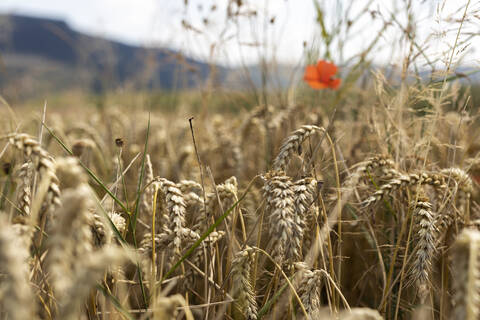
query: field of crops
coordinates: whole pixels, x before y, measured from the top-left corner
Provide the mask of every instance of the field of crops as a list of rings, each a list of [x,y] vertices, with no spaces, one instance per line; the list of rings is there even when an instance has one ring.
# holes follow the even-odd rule
[[[418,41],[411,1],[405,1],[405,25],[393,14],[386,19],[368,3],[353,20],[340,14],[330,30],[316,0],[321,44],[304,43],[304,56],[296,69],[302,76],[287,87],[272,87],[267,80],[274,74],[275,63],[267,63],[267,54],[260,58],[262,85],[229,89],[212,80],[197,87],[165,91],[142,91],[136,88],[99,90],[96,95],[72,90],[30,100],[17,99],[0,90],[0,320],[47,319],[228,319],[237,320],[276,319],[379,320],[480,319],[480,90],[471,78],[479,69],[455,72],[474,37],[464,29],[478,21],[480,8],[469,1],[445,20],[455,41],[437,55],[428,42]],[[344,59],[347,40],[355,36],[356,21],[364,17],[380,25],[365,50]],[[388,27],[399,30],[399,49],[391,44],[392,58],[397,50],[405,54],[400,63],[379,68],[372,59],[383,40],[389,38]],[[239,19],[262,16],[244,9],[243,1],[229,1],[227,26]],[[202,33],[183,20],[184,28]],[[276,18],[263,18],[270,27]]]
[[[327,319],[337,313],[341,319],[475,319],[479,316],[480,250],[478,181],[480,177],[477,109],[470,106],[469,89],[451,83],[390,87],[378,77],[370,90],[350,89],[346,92],[324,92],[287,104],[260,106],[234,113],[193,111],[186,108],[172,112],[157,110],[148,111],[119,104],[99,110],[88,106],[83,109],[28,107],[17,110],[4,104],[1,120],[1,202],[0,256],[2,275],[0,296],[1,308],[7,319],[148,319],[186,318],[191,319],[281,319],[302,318]]]

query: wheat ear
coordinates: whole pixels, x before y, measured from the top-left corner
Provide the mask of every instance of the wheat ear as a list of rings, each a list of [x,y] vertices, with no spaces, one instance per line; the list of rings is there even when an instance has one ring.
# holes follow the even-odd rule
[[[201,193],[202,191],[202,186],[198,182],[190,180],[181,180],[178,184],[177,182],[177,187],[185,194],[190,192],[194,192]]]
[[[173,241],[176,253],[180,253],[181,247],[182,235],[182,231],[185,226],[185,219],[186,205],[182,193],[175,183],[163,178],[156,178],[156,182],[159,188],[163,192],[168,212],[168,229],[172,230],[174,234],[174,238]]]
[[[58,319],[73,320],[79,319],[83,302],[88,293],[97,282],[102,279],[107,269],[117,266],[124,262],[128,257],[128,256],[124,249],[116,247],[108,247],[110,248],[91,253],[83,258],[84,259],[81,264],[83,267],[76,271],[75,278],[70,280],[72,284],[64,291],[65,295],[61,303],[58,314]]]
[[[63,297],[71,284],[71,280],[80,266],[76,261],[85,257],[86,253],[92,250],[92,237],[90,227],[89,214],[88,209],[92,203],[89,200],[91,195],[87,186],[82,185],[77,188],[65,190],[62,200],[64,201],[64,205],[54,213],[54,224],[49,241],[50,248],[48,261],[50,265],[49,269],[51,273],[53,286],[59,298]]]
[[[412,280],[416,282],[421,302],[424,303],[428,293],[429,280],[431,271],[432,259],[435,252],[435,241],[437,230],[435,226],[435,220],[432,211],[432,205],[425,196],[419,196],[417,201],[412,202],[413,218],[418,231],[416,232],[417,238],[417,248],[416,255],[411,272]]]
[[[460,235],[456,239],[453,249],[452,261],[453,265],[452,271],[453,275],[453,281],[452,286],[454,291],[453,296],[453,302],[454,306],[452,319],[463,319],[470,320],[479,319],[480,315],[480,256],[479,252],[480,248],[480,232],[469,229],[464,229]]]
[[[94,252],[91,229],[93,214],[89,211],[93,207],[92,192],[88,184],[88,179],[75,158],[58,159],[56,169],[65,182],[66,188],[62,197],[63,206],[54,212],[53,226],[48,243],[49,251],[47,258],[47,263],[58,304],[58,318],[72,320],[80,317],[82,303],[88,293],[109,267],[118,265],[125,260],[127,255],[125,249],[112,246],[105,246]]]
[[[269,217],[271,226],[270,229],[270,236],[274,247],[272,257],[281,265],[285,259],[295,261],[299,258],[301,241],[300,235],[302,234],[301,225],[297,224],[295,217],[295,194],[293,190],[293,184],[290,177],[286,176],[284,172],[274,171],[268,173],[264,176],[265,182],[263,189],[266,202],[266,212]]]
[[[202,262],[204,255],[204,250],[210,247],[221,239],[222,239],[226,232],[220,231],[214,231],[209,234],[209,236],[202,241],[200,246],[194,251],[192,255],[189,259],[192,264],[196,266],[200,266]],[[200,240],[200,235],[194,231],[185,227],[183,231],[182,230],[184,241],[184,247],[188,248],[192,246],[199,238]],[[190,267],[187,268],[185,276],[187,280],[192,285],[194,280],[194,275],[195,269]]]
[[[376,169],[382,169],[382,173],[388,173],[390,169],[394,168],[394,162],[388,156],[384,155],[377,155],[370,158],[356,165],[355,171],[350,175],[345,185],[348,187],[353,187],[357,185],[361,178],[365,177],[369,173],[373,174]],[[393,173],[391,176],[393,177]]]
[[[139,206],[139,211],[140,217],[151,217],[153,210],[152,206],[153,202],[154,190],[154,186],[150,183],[154,180],[154,176],[152,162],[148,153],[145,158],[145,172],[144,185],[145,189],[141,197],[141,200]]]
[[[213,192],[207,195],[206,205],[208,213],[213,213],[215,209],[218,205],[218,198],[219,198],[224,210],[228,209],[234,203],[238,200],[237,191],[238,193],[238,184],[236,179],[233,175],[223,183],[216,186],[216,192]]]
[[[465,222],[469,223],[469,204],[472,192],[473,192],[473,182],[471,178],[468,173],[463,170],[459,168],[449,168],[441,170],[441,173],[445,175],[447,181],[454,180],[456,187],[453,189],[457,192],[455,197],[458,203],[458,209],[464,217]]]
[[[473,182],[471,178],[468,174],[468,173],[463,170],[459,168],[446,168],[448,169],[444,169],[440,172],[449,178],[453,179],[457,185],[459,190],[467,194],[470,194],[473,190]]]
[[[300,271],[301,279],[299,285],[299,292],[301,300],[307,312],[310,316],[314,316],[321,306],[320,293],[322,289],[323,282],[324,276],[324,272],[320,270],[310,270],[305,263],[296,263],[295,266]]]
[[[257,320],[257,304],[254,291],[250,281],[251,273],[251,266],[254,258],[255,250],[247,245],[244,249],[236,253],[233,259],[232,264],[233,292],[233,296],[235,299],[235,305],[243,314],[246,320]]]
[[[301,146],[304,140],[316,132],[326,131],[323,128],[312,125],[304,125],[299,129],[293,132],[283,143],[277,156],[274,160],[273,165],[274,170],[285,170],[287,166],[292,154],[296,152],[301,153]]]
[[[216,192],[207,193],[205,205],[200,207],[200,213],[194,218],[192,229],[198,232],[205,230],[208,222],[203,217],[211,215],[218,217],[218,214],[221,209],[226,210],[238,200],[238,184],[236,178],[232,176],[221,184],[216,185]],[[198,204],[204,203],[200,197],[191,198],[194,197],[191,193],[188,201],[194,200]],[[231,216],[227,217],[227,221],[231,221]],[[208,215],[205,214],[205,210],[207,210]],[[223,215],[223,211],[219,213]]]
[[[33,318],[35,306],[33,291],[29,284],[29,270],[28,265],[29,251],[28,240],[22,242],[23,236],[17,232],[22,230],[16,228],[7,221],[5,213],[0,212],[0,271],[2,275],[0,282],[0,309],[7,314],[8,319],[18,320],[31,319]]]
[[[92,218],[91,223],[91,228],[93,236],[93,240],[94,244],[98,247],[102,247],[106,244],[110,244],[113,234],[113,230],[109,227],[105,228],[105,220],[99,215],[95,213]],[[126,221],[124,217],[120,214],[116,212],[106,212],[109,218],[120,234],[124,234],[126,227]]]
[[[200,196],[202,192],[202,186],[198,183],[194,181],[190,180],[183,180],[176,184],[177,186],[183,194],[185,203],[187,208],[187,213],[190,220],[194,220],[198,216],[198,212],[203,206],[204,201],[202,197]]]
[[[397,190],[408,187],[416,185],[430,185],[438,189],[442,189],[446,188],[444,180],[440,175],[434,174],[429,174],[424,172],[418,174],[414,173],[410,174],[403,174],[398,177],[391,180],[385,184],[380,187],[373,195],[368,198],[363,202],[363,206],[367,207],[379,201],[385,197],[385,196],[390,194]]]
[[[17,196],[18,209],[20,210],[20,214],[25,215],[30,215],[31,206],[32,198],[32,193],[31,186],[33,179],[33,166],[31,162],[27,160],[21,167],[19,171],[18,175],[20,182],[18,187]]]
[[[59,182],[55,172],[55,168],[53,160],[47,152],[40,145],[36,139],[26,134],[9,134],[9,142],[24,153],[27,158],[31,158],[35,166],[36,170],[38,170],[42,176],[49,176],[51,177],[45,202],[45,210],[52,208],[52,209],[60,205],[60,195]]]
[[[299,228],[292,229],[295,231],[299,231],[301,233],[293,237],[300,239],[300,241],[304,242],[305,231],[309,230],[309,226],[307,226],[307,221],[314,221],[312,210],[314,206],[314,200],[315,194],[317,190],[317,181],[312,178],[304,178],[295,182],[293,186],[293,190],[295,199],[295,224],[299,226]],[[306,238],[311,239],[310,234]]]

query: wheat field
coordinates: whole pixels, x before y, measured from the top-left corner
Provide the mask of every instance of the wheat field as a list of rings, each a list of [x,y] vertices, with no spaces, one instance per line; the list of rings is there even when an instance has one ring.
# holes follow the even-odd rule
[[[223,90],[214,86],[177,93],[172,106],[165,107],[166,101],[143,92],[112,92],[105,95],[100,105],[74,93],[59,95],[46,104],[35,101],[12,103],[0,98],[0,319],[189,319],[365,319],[480,319],[480,128],[478,87],[462,80],[465,75],[450,73],[455,53],[463,43],[455,42],[445,68],[441,68],[428,79],[410,70],[425,52],[411,44],[397,78],[381,68],[374,71],[364,58],[376,47],[372,45],[340,80],[324,90],[314,91],[303,84],[279,91],[263,88],[253,96],[243,91]],[[411,30],[404,30],[405,39],[411,39]]]
[[[34,112],[30,118],[21,118],[13,111],[2,120],[2,227],[0,231],[2,277],[0,297],[4,319],[166,319],[175,318],[198,319],[334,319],[476,319],[479,315],[479,277],[480,211],[478,195],[478,119],[467,110],[455,110],[454,106],[465,106],[469,92],[447,84],[437,93],[433,87],[384,90],[378,78],[375,92],[369,96],[360,114],[352,112],[358,99],[346,100],[338,117],[332,119],[324,108],[299,104],[256,107],[241,114],[207,113],[195,119],[162,112],[132,111],[120,106],[98,110],[91,108],[80,117],[62,116],[62,110]],[[428,98],[431,108],[421,115],[415,108],[402,108],[403,101]]]

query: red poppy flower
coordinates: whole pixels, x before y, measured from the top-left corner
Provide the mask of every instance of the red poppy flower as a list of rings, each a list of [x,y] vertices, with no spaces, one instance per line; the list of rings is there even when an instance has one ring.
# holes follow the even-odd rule
[[[326,88],[337,89],[341,83],[341,79],[332,77],[337,73],[337,66],[324,60],[319,60],[317,65],[309,65],[306,67],[303,80],[309,84],[311,88],[316,89],[322,89]]]

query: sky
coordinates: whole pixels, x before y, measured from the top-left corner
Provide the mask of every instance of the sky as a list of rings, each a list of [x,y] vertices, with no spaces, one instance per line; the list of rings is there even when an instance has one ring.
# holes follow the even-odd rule
[[[227,12],[234,12],[238,9],[232,0],[81,0],[0,0],[0,13],[12,13],[63,19],[76,30],[125,42],[131,44],[173,48],[195,58],[227,65],[253,64],[261,57],[287,64],[298,64],[305,56],[305,48],[317,52],[324,57],[327,51],[321,33],[313,0],[244,0],[238,17],[227,16]],[[384,18],[394,16],[399,23],[392,23],[379,38],[378,45],[371,58],[378,63],[400,63],[410,47],[402,35],[401,29],[407,27],[407,17],[404,1],[388,0],[356,0],[350,9],[348,18],[354,23],[348,35],[342,31],[340,36],[348,40],[341,49],[337,43],[332,44],[330,59],[341,62],[346,61],[366,49],[384,25]],[[419,37],[418,44],[426,48],[424,52],[439,61],[449,60],[449,49],[455,41],[460,19],[467,0],[427,0],[413,2],[411,10],[417,19],[414,27]],[[327,31],[331,31],[352,2],[347,0],[317,0],[324,12]],[[468,10],[470,19],[462,26],[464,32],[479,33],[480,2],[472,0]],[[475,55],[480,48],[480,40],[474,37],[469,46],[463,45],[454,55],[458,60],[461,56],[469,64],[478,64]],[[362,15],[364,7],[368,12]]]
[[[84,0],[80,1],[66,0],[1,0],[0,5],[0,12],[22,14],[62,19],[66,21],[71,27],[83,32],[111,38],[133,44],[156,46],[165,46],[185,51],[189,54],[204,59],[210,59],[210,46],[216,41],[224,26],[223,14],[226,9],[226,1],[190,1],[187,7],[182,0]],[[279,51],[280,60],[287,61],[302,54],[302,42],[312,36],[314,16],[312,10],[313,4],[309,1],[289,2],[281,1],[269,1],[269,15],[278,17],[280,23],[294,32],[286,32],[277,40],[290,45],[282,45]],[[225,57],[225,53],[221,53],[220,61],[227,63],[238,63],[240,58],[233,45],[228,45],[229,57]],[[190,30],[186,30],[182,24],[182,20],[188,21],[193,24],[198,24],[204,31],[202,35]],[[244,50],[248,62],[256,60],[257,52],[251,47]],[[205,27],[203,19],[208,18],[210,25]],[[215,3],[218,9],[211,13],[211,9]],[[257,9],[262,10],[262,6],[258,5]],[[245,40],[246,43],[254,41]]]

